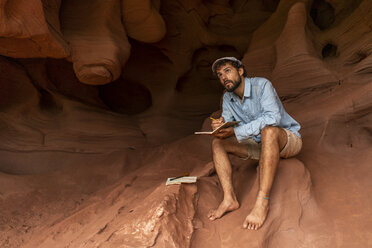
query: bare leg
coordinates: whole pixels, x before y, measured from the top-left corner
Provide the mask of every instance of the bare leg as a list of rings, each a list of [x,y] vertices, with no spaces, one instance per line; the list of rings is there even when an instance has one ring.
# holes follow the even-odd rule
[[[212,143],[213,157],[215,167],[223,190],[224,196],[223,200],[217,209],[210,210],[207,217],[211,220],[214,220],[223,216],[227,212],[235,210],[240,207],[236,197],[233,187],[232,182],[232,170],[230,162],[228,157],[228,153],[232,153],[241,156],[246,156],[246,146],[237,142],[236,138],[222,139],[215,138]]]
[[[287,137],[286,133],[283,129],[276,127],[265,127],[261,133],[261,138],[262,146],[260,162],[259,169],[259,192],[258,192],[255,204],[250,214],[246,218],[243,224],[243,228],[253,229],[256,230],[261,227],[265,220],[267,216],[269,208],[269,197],[271,189],[274,179],[278,163],[279,163],[279,154],[281,149],[285,146],[287,141]]]

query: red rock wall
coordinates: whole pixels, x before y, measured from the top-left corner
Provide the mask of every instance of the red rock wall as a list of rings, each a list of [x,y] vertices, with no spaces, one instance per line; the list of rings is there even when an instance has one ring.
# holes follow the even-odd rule
[[[349,1],[343,0],[253,0],[249,1],[201,0],[176,1],[172,0],[143,1],[117,0],[74,1],[0,0],[0,71],[0,247],[277,247],[370,247],[372,243],[371,207],[372,111],[372,15],[372,2],[368,0]],[[207,210],[217,206],[223,195],[213,168],[209,138],[192,136],[193,131],[209,127],[208,116],[219,109],[222,88],[211,73],[210,66],[215,59],[227,55],[241,58],[250,76],[265,76],[273,82],[287,111],[301,123],[304,148],[298,157],[281,161],[273,189],[269,215],[263,227],[258,232],[239,228],[253,204],[257,188],[255,164],[233,158],[234,182],[241,208],[212,223],[206,217]],[[165,178],[186,173],[200,177],[196,185],[165,187]]]

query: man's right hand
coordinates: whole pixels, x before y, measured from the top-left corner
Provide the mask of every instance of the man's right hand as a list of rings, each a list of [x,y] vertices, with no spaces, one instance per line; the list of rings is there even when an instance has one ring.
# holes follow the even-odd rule
[[[212,121],[211,126],[213,130],[214,130],[220,126],[225,123],[225,121],[223,117],[221,116],[220,118],[213,120]]]

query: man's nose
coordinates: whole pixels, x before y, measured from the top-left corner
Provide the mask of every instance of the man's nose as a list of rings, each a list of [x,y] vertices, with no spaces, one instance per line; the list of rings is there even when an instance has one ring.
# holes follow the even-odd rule
[[[227,75],[221,75],[220,78],[223,82],[227,79],[226,76]]]

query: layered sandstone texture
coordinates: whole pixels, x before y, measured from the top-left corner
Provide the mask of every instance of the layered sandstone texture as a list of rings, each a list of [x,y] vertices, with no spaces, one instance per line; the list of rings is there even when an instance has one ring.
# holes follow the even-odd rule
[[[220,247],[372,247],[372,238],[372,23],[372,1],[368,0],[146,0],[0,0],[0,247],[7,247]],[[242,59],[250,76],[266,77],[272,81],[288,113],[300,123],[304,146],[298,157],[280,161],[271,196],[269,214],[263,226],[257,231],[242,229],[242,223],[253,206],[258,186],[256,175],[257,161],[247,161],[231,156],[234,186],[241,208],[211,223],[206,216],[209,210],[217,207],[223,196],[220,184],[213,166],[210,137],[193,135],[193,131],[210,129],[209,116],[219,117],[222,87],[212,74],[210,67],[214,60],[223,56],[234,56]],[[196,184],[165,186],[166,178],[187,173],[199,177]]]

